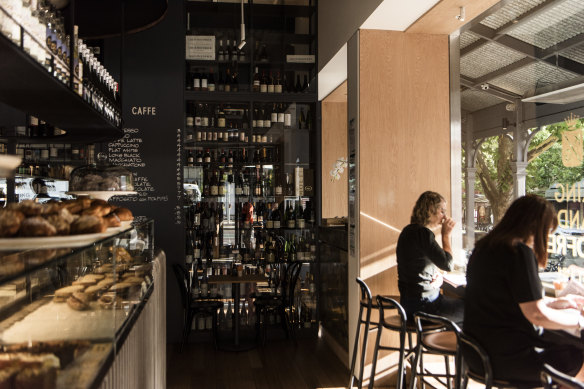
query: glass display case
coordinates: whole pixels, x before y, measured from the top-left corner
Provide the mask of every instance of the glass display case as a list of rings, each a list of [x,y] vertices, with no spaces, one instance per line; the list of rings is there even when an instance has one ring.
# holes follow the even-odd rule
[[[123,228],[114,229],[109,236],[90,237],[82,243],[69,242],[70,236],[48,237],[40,243],[31,242],[31,249],[19,251],[10,250],[10,241],[20,238],[0,239],[0,280],[0,387],[15,388],[94,388],[108,371],[122,339],[126,336],[153,290],[153,220],[144,220]],[[52,238],[56,241],[51,244],[45,241]]]

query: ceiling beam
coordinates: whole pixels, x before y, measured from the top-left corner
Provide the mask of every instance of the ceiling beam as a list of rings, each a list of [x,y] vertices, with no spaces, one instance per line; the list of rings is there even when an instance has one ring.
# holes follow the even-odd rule
[[[477,90],[491,95],[505,101],[514,103],[522,97],[514,93],[493,85],[489,85],[489,89],[483,90],[480,86],[480,84],[478,84],[472,79],[461,75],[460,78],[461,86],[471,89]]]
[[[575,36],[557,44],[549,47],[541,52],[542,58],[547,58],[551,56],[554,56],[560,52],[579,46],[584,44],[584,33],[580,33]]]
[[[461,57],[477,49],[482,46],[488,42],[488,40],[483,38],[480,38],[480,39],[472,43],[461,49],[460,50],[460,57]]]
[[[551,9],[555,6],[559,5],[568,0],[548,0],[532,8],[523,14],[511,21],[500,27],[496,31],[497,35],[504,35],[516,28],[530,21],[534,18]]]
[[[484,75],[475,79],[474,80],[477,86],[490,81],[504,75],[536,62],[533,58],[526,57],[522,59],[506,66]]]
[[[530,58],[550,64],[556,65],[556,59],[551,57],[548,52],[546,58],[543,50],[530,44],[513,37],[506,35],[498,37],[495,30],[486,26],[479,24],[471,28],[470,31],[490,41],[496,42],[502,45],[525,55]],[[584,74],[584,64],[577,62],[561,56],[558,56],[557,66],[580,75]]]

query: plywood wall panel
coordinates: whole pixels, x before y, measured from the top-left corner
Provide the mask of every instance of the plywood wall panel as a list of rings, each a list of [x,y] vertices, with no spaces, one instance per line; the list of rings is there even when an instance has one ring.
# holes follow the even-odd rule
[[[418,196],[425,190],[439,191],[446,199],[450,198],[450,129],[448,35],[410,34],[392,31],[360,30],[360,116],[360,224],[360,275],[370,284],[373,294],[397,294],[397,277],[395,251],[398,236],[402,228],[408,224],[412,208]]]

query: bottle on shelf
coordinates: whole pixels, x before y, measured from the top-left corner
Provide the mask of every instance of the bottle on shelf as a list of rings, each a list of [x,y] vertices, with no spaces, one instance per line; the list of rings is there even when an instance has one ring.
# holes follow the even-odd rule
[[[268,76],[267,85],[267,92],[270,93],[274,93],[275,91],[274,78],[273,80],[272,72],[270,71]]]
[[[266,44],[262,44],[259,53],[259,57],[258,61],[261,62],[268,62],[268,57],[267,48]]]
[[[232,78],[232,83],[231,88],[232,92],[238,92],[239,90],[239,74],[238,72],[234,72]]]
[[[204,72],[202,72],[200,76],[200,90],[203,91],[208,91],[208,77],[206,73]]]
[[[263,93],[267,93],[268,91],[268,80],[266,76],[265,71],[263,71],[260,80],[260,92]]]
[[[231,70],[228,68],[227,67],[225,74],[224,91],[227,92],[231,92],[231,81],[232,83]]]
[[[222,40],[219,40],[219,42],[217,54],[217,60],[220,62],[224,61],[225,59],[224,53],[223,42]]]
[[[305,228],[305,220],[303,214],[303,212],[300,201],[298,201],[297,200],[295,209],[296,219],[296,228],[303,229]]]
[[[290,202],[287,209],[286,213],[286,217],[287,223],[286,227],[291,229],[295,228],[296,224],[296,220],[295,211],[293,207],[291,202]]]
[[[278,70],[277,74],[276,79],[274,83],[274,92],[277,93],[281,93],[283,92],[282,81],[280,77],[280,73]]]
[[[298,115],[298,129],[302,129],[305,128],[306,124],[306,118],[304,114],[304,110],[302,107],[300,110],[300,115]]]
[[[302,91],[304,92],[308,92],[309,90],[308,76],[305,73],[302,87]]]
[[[208,91],[210,92],[214,92],[216,88],[216,86],[213,71],[213,67],[209,68],[208,81]]]
[[[193,88],[191,88],[195,91],[200,91],[201,89],[201,77],[199,73],[198,74],[198,69],[197,69],[194,74],[193,77]]]
[[[260,86],[261,82],[259,73],[258,68],[256,65],[255,70],[253,77],[252,90],[254,92],[260,92]]]
[[[296,76],[296,83],[294,89],[296,93],[298,93],[302,91],[302,86],[300,82],[300,76],[298,73]]]

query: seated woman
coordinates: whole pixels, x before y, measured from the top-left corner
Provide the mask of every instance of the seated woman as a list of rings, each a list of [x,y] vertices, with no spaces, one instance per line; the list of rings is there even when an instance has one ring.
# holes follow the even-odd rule
[[[538,382],[543,364],[547,363],[559,370],[580,379],[584,378],[583,364],[584,358],[582,348],[571,344],[567,338],[565,342],[558,342],[559,336],[552,341],[540,327],[547,329],[581,329],[584,322],[580,314],[584,301],[583,296],[569,296],[561,298],[544,298],[541,281],[538,276],[538,268],[546,267],[548,234],[557,227],[556,213],[552,205],[543,198],[533,195],[527,195],[514,201],[501,220],[490,233],[478,242],[467,266],[467,281],[465,301],[464,332],[478,341],[489,355],[495,378],[515,381]],[[483,368],[472,354],[462,350],[471,370],[481,372]]]
[[[443,281],[440,270],[451,271],[453,263],[450,236],[455,223],[452,219],[446,216],[446,200],[436,192],[426,191],[419,197],[414,207],[411,218],[411,223],[403,229],[399,237],[396,250],[398,269],[398,286],[400,293],[400,301],[407,314],[408,320],[412,319],[415,312],[420,311],[445,317],[457,323],[462,323],[464,305],[463,300],[444,296],[440,294],[440,287]],[[432,230],[441,226],[442,248],[438,243]]]

